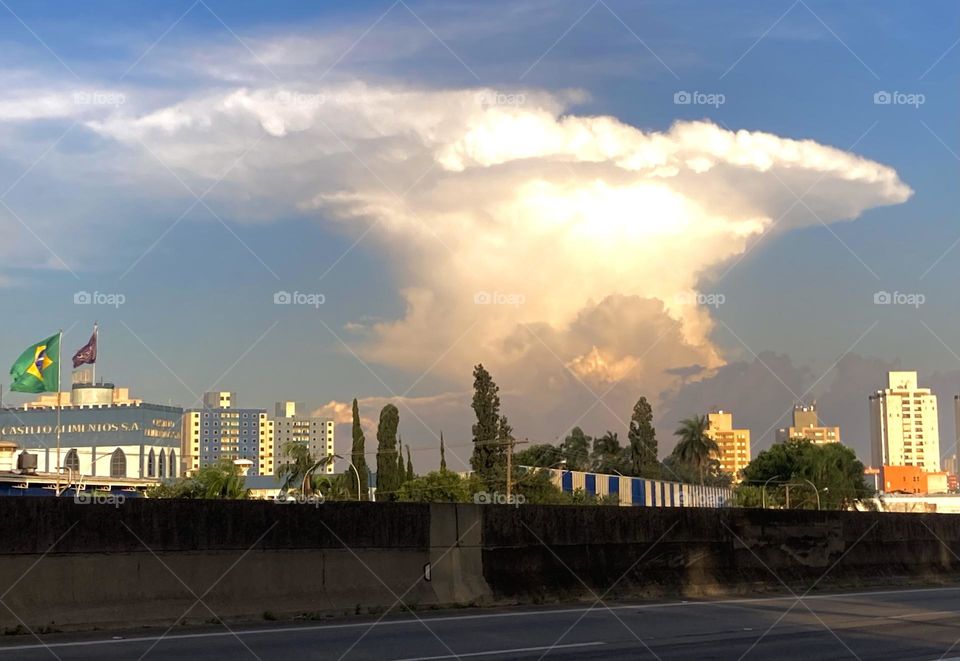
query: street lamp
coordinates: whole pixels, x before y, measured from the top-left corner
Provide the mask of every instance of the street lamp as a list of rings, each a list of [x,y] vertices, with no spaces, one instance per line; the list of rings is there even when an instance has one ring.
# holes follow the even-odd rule
[[[361,482],[358,470],[352,462],[353,461],[348,461],[349,465],[354,472],[356,476],[358,484],[358,501],[362,501],[361,494]]]
[[[338,454],[328,455],[330,457],[346,460],[348,464],[355,474],[357,479],[358,487],[358,501],[362,501],[361,492],[361,483],[360,476],[358,470],[350,459],[347,459],[343,456]],[[329,459],[328,459],[326,463],[329,463]]]
[[[766,493],[766,489],[770,481],[781,478],[777,475],[765,480],[762,491],[762,508],[766,510],[766,502],[765,497]]]
[[[817,503],[817,507],[818,511],[821,510],[821,506],[820,491],[812,481],[805,479],[803,481],[810,485],[813,488],[816,495]]]

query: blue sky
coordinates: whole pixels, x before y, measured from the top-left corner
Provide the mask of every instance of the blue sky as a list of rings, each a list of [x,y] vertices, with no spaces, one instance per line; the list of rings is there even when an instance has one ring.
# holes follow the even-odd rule
[[[237,390],[242,403],[266,406],[281,398],[305,400],[314,408],[359,397],[375,408],[394,395],[412,398],[400,412],[413,446],[431,447],[439,430],[467,439],[469,364],[493,361],[518,433],[543,441],[563,434],[581,408],[592,433],[619,428],[640,393],[657,399],[663,444],[688,397],[688,383],[667,380],[661,368],[704,364],[698,380],[724,379],[721,365],[743,363],[762,374],[785,407],[826,372],[811,396],[831,386],[834,362],[850,352],[882,362],[895,361],[943,384],[942,409],[960,388],[960,330],[954,322],[960,233],[957,210],[960,7],[949,1],[925,3],[921,13],[907,3],[797,2],[322,3],[274,2],[67,3],[6,1],[0,11],[1,74],[7,98],[0,101],[0,133],[7,147],[0,156],[0,292],[6,312],[0,340],[12,360],[23,346],[59,327],[68,329],[67,346],[82,346],[95,319],[102,327],[101,373],[153,401],[190,405],[210,385]],[[652,321],[615,321],[624,338],[594,327],[569,331],[575,315],[612,294],[664,297],[653,281],[670,274],[635,271],[598,245],[579,256],[582,278],[598,283],[569,308],[534,289],[558,265],[478,262],[476,269],[529,268],[527,298],[544,301],[518,323],[542,331],[533,342],[507,318],[479,324],[437,293],[420,327],[406,290],[436,291],[462,277],[473,254],[451,227],[481,206],[466,194],[495,177],[553,171],[550,158],[489,166],[463,192],[463,209],[433,206],[446,185],[406,143],[425,115],[444,114],[446,127],[460,116],[444,91],[518,93],[532,113],[535,94],[574,95],[555,116],[610,117],[646,133],[668,131],[675,122],[709,120],[722,130],[758,132],[838,148],[892,169],[913,195],[895,203],[863,180],[850,189],[851,167],[819,184],[818,220],[799,203],[778,226],[751,236],[733,256],[697,262],[697,290],[723,295],[723,305],[702,310],[711,321],[705,338],[672,348],[628,345]],[[349,125],[349,114],[320,116],[338,136],[329,144],[288,117],[283,136],[210,111],[237,90],[302,95],[355,82],[412,95],[375,122],[406,121],[397,131]],[[777,219],[814,180],[787,163],[771,178],[723,176],[724,195]],[[413,209],[426,230],[414,241],[399,219],[402,205],[383,218],[368,210],[384,203],[369,192],[381,184],[419,197]],[[186,129],[145,129],[137,121],[183,103],[211,122]],[[874,291],[923,293],[922,307],[873,305]],[[272,305],[276,291],[323,293],[322,307]],[[74,305],[76,291],[123,293],[121,307]],[[832,421],[862,434],[867,392],[861,410],[837,410]],[[784,411],[764,409],[745,419],[758,436]],[[676,104],[676,94],[721,95],[722,105]],[[580,370],[592,346],[605,358],[606,375]],[[882,91],[922,98],[920,105],[874,103]],[[344,211],[330,196],[364,191],[364,204]],[[524,243],[536,236],[505,230],[490,246]],[[757,358],[765,351],[786,355],[786,374]],[[736,392],[717,405],[746,408],[752,393]],[[690,250],[710,252],[709,240],[691,233]],[[455,262],[437,260],[438,241],[458,255]],[[609,176],[576,168],[583,185]],[[843,220],[845,200],[857,198],[855,220]],[[315,156],[339,143],[351,148],[328,159]],[[609,287],[610,273],[622,273],[630,287]],[[638,366],[620,383],[616,363]],[[953,420],[946,416],[941,436],[952,440]],[[77,92],[108,102],[76,104]],[[193,197],[213,185],[205,207]],[[646,367],[663,350],[662,366]],[[304,193],[319,190],[315,207]]]

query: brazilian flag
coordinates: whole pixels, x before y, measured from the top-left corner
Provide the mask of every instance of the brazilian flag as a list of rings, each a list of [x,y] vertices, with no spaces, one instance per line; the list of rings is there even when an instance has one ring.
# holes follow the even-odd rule
[[[11,391],[32,393],[51,392],[57,392],[59,388],[60,334],[56,334],[30,347],[24,351],[11,368],[10,373],[12,381]]]

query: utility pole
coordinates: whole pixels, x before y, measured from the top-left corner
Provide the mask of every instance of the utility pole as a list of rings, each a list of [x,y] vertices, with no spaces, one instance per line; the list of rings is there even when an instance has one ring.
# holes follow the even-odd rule
[[[515,445],[528,443],[528,440],[520,441],[513,439],[506,439],[507,451],[507,464],[506,487],[506,491],[507,503],[510,504],[512,492],[512,456]]]
[[[777,475],[766,480],[763,486],[762,497],[762,508],[766,510],[766,498],[765,500],[767,486],[771,480],[775,480],[781,477]]]
[[[511,438],[493,441],[480,442],[476,445],[499,447],[506,447],[507,460],[506,463],[506,494],[507,500],[509,503],[512,493],[512,460],[513,448],[517,445],[530,443],[528,440],[519,441]]]

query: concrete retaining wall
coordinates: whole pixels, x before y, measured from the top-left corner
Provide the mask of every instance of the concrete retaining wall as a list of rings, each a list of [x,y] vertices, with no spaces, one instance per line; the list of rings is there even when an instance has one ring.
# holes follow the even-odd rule
[[[0,499],[0,593],[13,586],[2,600],[10,607],[0,612],[0,627],[11,629],[19,625],[61,628],[80,625],[171,624],[181,618],[190,621],[260,618],[274,614],[354,613],[390,607],[402,596],[404,603],[418,606],[452,602],[448,589],[441,598],[422,577],[431,557],[431,506],[355,503],[315,506],[253,502],[167,501],[128,500],[119,507],[74,504],[70,499],[39,498]],[[436,535],[438,544],[447,541],[442,535]]]
[[[401,608],[534,601],[579,597],[660,594],[702,595],[781,587],[780,580],[797,589],[840,584],[868,585],[893,580],[951,580],[960,574],[960,516],[934,515],[694,509],[333,503],[318,507],[257,502],[172,501],[131,500],[118,507],[74,504],[71,500],[48,498],[0,498],[0,600],[10,608],[0,610],[0,629],[102,627],[244,619],[294,615],[310,617]]]
[[[832,585],[875,585],[895,581],[939,581],[960,579],[960,517],[945,515],[760,510],[748,509],[655,509],[526,507],[518,509],[492,508],[484,513],[483,573],[496,598],[522,598],[537,594],[603,595],[674,594],[689,596],[737,593],[762,589],[806,589]]]

